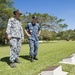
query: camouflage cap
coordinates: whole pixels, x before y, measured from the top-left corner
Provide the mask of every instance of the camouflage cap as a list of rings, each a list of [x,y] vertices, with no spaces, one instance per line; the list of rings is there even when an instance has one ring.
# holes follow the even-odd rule
[[[12,14],[16,15],[16,13],[19,13],[21,15],[23,14],[19,11],[21,10],[16,10],[12,12],[14,13]]]

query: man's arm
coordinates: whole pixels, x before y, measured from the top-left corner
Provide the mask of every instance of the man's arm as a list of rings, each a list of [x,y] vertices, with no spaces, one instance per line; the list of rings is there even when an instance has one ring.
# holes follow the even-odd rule
[[[21,27],[21,37],[22,43],[24,40],[24,34],[22,26]]]
[[[41,32],[41,30],[40,30],[38,35],[40,36]]]
[[[11,34],[10,30],[11,24],[11,20],[9,18],[7,28],[6,30],[7,36],[10,41],[11,38]]]
[[[25,28],[24,30],[25,32],[28,37],[31,36]]]
[[[41,32],[41,28],[39,24],[38,29],[38,34],[40,37]]]
[[[28,37],[31,36],[28,32],[27,30],[29,30],[29,24],[27,24],[24,29],[25,32]]]

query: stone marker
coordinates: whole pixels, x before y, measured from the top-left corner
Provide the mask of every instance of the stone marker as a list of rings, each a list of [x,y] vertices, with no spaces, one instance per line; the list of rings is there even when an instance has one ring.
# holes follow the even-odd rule
[[[68,57],[63,59],[58,63],[70,64],[75,65],[75,54],[73,54]]]
[[[39,74],[37,75],[67,75],[69,73],[67,72],[62,71],[62,66],[52,66],[50,67],[49,67],[45,70],[43,71]]]
[[[75,59],[75,53],[74,53],[71,55],[74,56]]]

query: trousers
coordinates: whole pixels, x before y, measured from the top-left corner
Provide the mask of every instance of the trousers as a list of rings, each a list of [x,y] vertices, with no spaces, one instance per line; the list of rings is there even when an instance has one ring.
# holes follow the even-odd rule
[[[30,56],[33,57],[37,55],[38,51],[38,40],[34,40],[30,39],[29,41],[30,51]]]
[[[15,62],[13,61],[18,60],[19,55],[21,47],[21,39],[19,38],[11,38],[10,41],[10,62]]]

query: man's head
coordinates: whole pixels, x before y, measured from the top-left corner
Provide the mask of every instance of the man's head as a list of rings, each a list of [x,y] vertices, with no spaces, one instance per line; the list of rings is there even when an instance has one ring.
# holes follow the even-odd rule
[[[32,22],[34,25],[37,21],[37,18],[38,17],[34,16],[32,18]]]
[[[19,11],[21,10],[16,10],[12,13],[14,14],[16,18],[17,18],[21,17],[19,16],[23,14]]]

